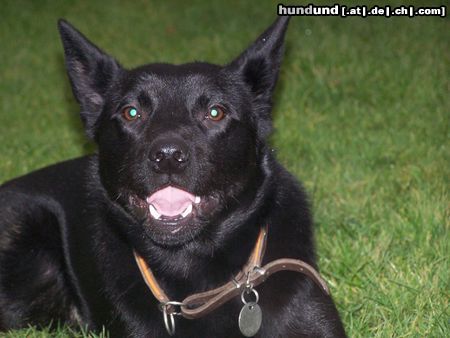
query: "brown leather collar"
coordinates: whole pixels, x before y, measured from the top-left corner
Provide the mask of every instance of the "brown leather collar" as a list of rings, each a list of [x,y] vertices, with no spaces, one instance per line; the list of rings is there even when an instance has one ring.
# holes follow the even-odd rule
[[[252,253],[247,263],[234,279],[219,287],[208,291],[193,294],[187,297],[181,302],[171,301],[158,283],[150,268],[145,261],[138,253],[134,251],[135,258],[140,271],[145,282],[156,299],[160,302],[161,306],[165,313],[174,315],[178,314],[188,319],[196,319],[208,314],[231,299],[242,293],[246,286],[251,285],[254,287],[262,283],[271,275],[280,271],[292,271],[305,274],[311,278],[321,289],[324,293],[329,294],[329,290],[325,282],[314,268],[308,264],[298,259],[284,258],[275,260],[261,267],[262,260],[264,255],[267,239],[267,227],[262,227]],[[179,311],[175,310],[179,307]]]

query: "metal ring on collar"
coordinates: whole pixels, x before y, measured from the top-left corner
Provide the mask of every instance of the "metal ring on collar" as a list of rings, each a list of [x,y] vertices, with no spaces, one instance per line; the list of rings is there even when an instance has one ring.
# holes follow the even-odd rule
[[[253,305],[258,303],[259,299],[259,295],[257,291],[256,290],[252,288],[250,291],[243,291],[241,294],[241,299],[244,304],[253,304]],[[245,294],[250,294],[248,293],[253,293],[255,296],[255,300],[253,301],[246,301],[245,296]]]
[[[169,307],[172,306],[177,306],[179,307],[184,305],[184,303],[175,301],[167,301],[169,302],[162,303],[160,304],[163,312],[163,316],[165,327],[169,335],[172,336],[175,334],[176,327],[175,324],[175,315],[180,315],[183,313],[175,311],[171,312],[168,312]]]
[[[170,313],[167,312],[167,308],[165,307],[163,307],[163,315],[165,327],[169,335],[172,336],[175,334],[175,329],[176,329],[175,325],[175,321],[174,314]]]

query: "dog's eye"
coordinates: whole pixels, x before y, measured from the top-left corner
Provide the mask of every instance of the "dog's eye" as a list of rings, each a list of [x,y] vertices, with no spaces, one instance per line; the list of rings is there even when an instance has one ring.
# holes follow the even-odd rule
[[[132,107],[127,107],[122,110],[122,114],[124,118],[128,121],[132,121],[135,120],[141,116],[136,108]]]
[[[210,108],[206,118],[216,122],[221,120],[224,118],[225,114],[223,108],[216,106],[214,106]]]

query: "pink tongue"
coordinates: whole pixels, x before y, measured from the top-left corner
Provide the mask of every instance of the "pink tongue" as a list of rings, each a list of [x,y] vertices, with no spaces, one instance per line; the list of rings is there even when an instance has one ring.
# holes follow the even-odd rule
[[[169,186],[165,188],[160,190],[159,190],[147,198],[147,202],[153,205],[158,213],[165,216],[175,216],[181,214],[188,206],[194,202],[195,196],[187,192],[180,189],[173,187]]]

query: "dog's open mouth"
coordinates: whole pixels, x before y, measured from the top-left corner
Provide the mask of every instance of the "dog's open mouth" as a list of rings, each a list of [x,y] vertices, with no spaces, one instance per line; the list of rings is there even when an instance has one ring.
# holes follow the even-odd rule
[[[179,235],[183,232],[188,232],[191,237],[200,229],[199,217],[203,219],[203,215],[208,214],[217,206],[218,202],[217,198],[210,196],[197,196],[192,193],[177,187],[169,185],[159,189],[148,196],[141,198],[134,194],[129,195],[129,202],[138,217],[145,220],[144,224],[148,225],[147,231],[150,231],[152,237],[156,238],[157,234],[175,235]]]
[[[196,205],[201,202],[201,196],[196,196],[188,192],[172,186],[168,186],[155,192],[146,199],[151,217],[156,220],[171,222],[175,222],[186,218],[191,215]]]

